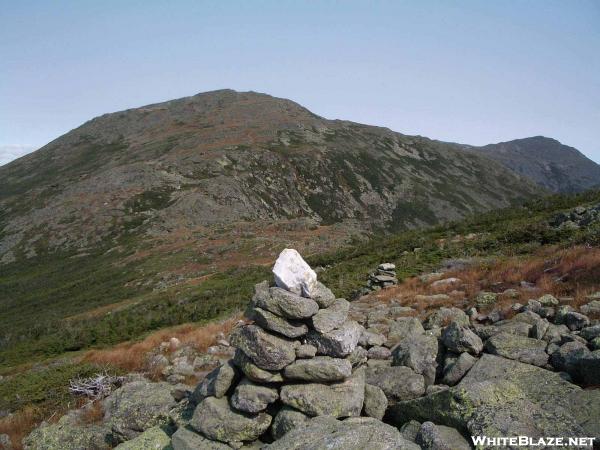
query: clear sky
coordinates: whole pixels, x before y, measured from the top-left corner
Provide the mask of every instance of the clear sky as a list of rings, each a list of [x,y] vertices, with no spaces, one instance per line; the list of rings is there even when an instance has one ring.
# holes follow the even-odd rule
[[[262,92],[295,100],[321,116],[385,126],[406,134],[418,134],[438,139],[478,145],[537,135],[553,137],[600,162],[600,0],[390,1],[298,1],[223,1],[83,0],[67,1],[0,0],[0,163],[46,143],[97,115],[221,88]]]

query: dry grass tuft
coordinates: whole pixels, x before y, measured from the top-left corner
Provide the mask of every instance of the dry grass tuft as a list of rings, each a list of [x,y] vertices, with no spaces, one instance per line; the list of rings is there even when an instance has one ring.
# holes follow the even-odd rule
[[[38,409],[32,406],[28,406],[4,418],[0,419],[0,434],[7,434],[11,441],[14,450],[23,450],[22,441],[31,431],[35,427],[43,420],[41,413]]]
[[[147,353],[159,347],[161,343],[174,337],[180,340],[182,344],[190,344],[201,352],[205,352],[209,346],[215,344],[217,336],[222,333],[227,335],[242,316],[236,316],[224,321],[212,323],[201,326],[193,324],[186,324],[161,330],[148,336],[144,340],[137,342],[127,342],[108,349],[90,350],[83,357],[83,361],[122,369],[129,372],[142,371],[147,369]]]

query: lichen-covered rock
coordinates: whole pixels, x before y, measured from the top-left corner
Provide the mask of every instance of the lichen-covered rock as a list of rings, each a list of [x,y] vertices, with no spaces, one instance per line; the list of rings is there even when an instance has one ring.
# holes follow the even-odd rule
[[[251,413],[256,413],[265,410],[269,404],[274,403],[279,397],[277,388],[256,384],[247,379],[243,379],[237,386],[230,400],[232,406],[240,411]]]
[[[256,293],[253,298],[253,306],[266,310],[276,315],[292,320],[309,318],[316,314],[319,308],[317,303],[312,299],[303,297],[283,289],[274,287],[268,289],[268,294],[265,294],[261,287],[260,294]]]
[[[283,406],[273,420],[271,431],[272,439],[278,440],[290,431],[303,425],[310,419],[310,417],[299,411],[287,406]]]
[[[555,369],[566,372],[573,378],[579,378],[579,369],[580,359],[590,352],[589,351],[585,344],[575,341],[572,342],[568,342],[562,345],[559,349],[552,353],[551,362]]]
[[[363,330],[363,331],[359,340],[359,344],[364,347],[367,348],[375,346],[382,346],[386,342],[386,338],[383,334],[376,332],[372,330]]]
[[[299,380],[317,382],[325,382],[340,381],[344,380],[350,376],[352,371],[352,365],[347,359],[334,358],[326,356],[317,356],[310,359],[297,360],[285,368],[283,372],[284,378],[292,380]]]
[[[468,353],[464,352],[444,369],[443,377],[441,382],[447,385],[452,386],[459,382],[472,367],[476,363],[477,359]]]
[[[343,325],[336,329],[326,333],[322,333],[312,330],[307,334],[306,339],[307,343],[314,345],[317,349],[318,354],[337,358],[341,358],[350,354],[355,349],[363,329],[356,321],[346,321]]]
[[[256,382],[269,383],[277,383],[283,381],[283,375],[279,372],[266,370],[259,367],[244,353],[241,350],[237,349],[234,355],[233,362],[244,374],[249,379]]]
[[[577,312],[569,311],[564,316],[564,324],[571,330],[579,330],[590,325],[590,319],[585,315]]]
[[[388,404],[387,398],[383,390],[376,386],[368,384],[365,384],[365,394],[363,407],[363,411],[366,416],[372,417],[380,420],[384,417]]]
[[[335,300],[329,307],[319,310],[312,318],[312,323],[315,330],[321,333],[326,333],[342,326],[347,319],[350,305],[349,302],[341,298]]]
[[[431,422],[426,422],[422,424],[416,438],[416,443],[421,446],[421,450],[470,450],[471,447],[467,440],[455,429],[441,425],[436,425]]]
[[[363,407],[364,395],[365,375],[363,369],[357,369],[347,381],[328,384],[313,383],[297,384],[287,384],[282,387],[280,393],[281,402],[310,416],[327,415],[340,418],[344,417],[359,416]]]
[[[417,445],[403,438],[397,429],[376,419],[363,417],[352,418],[341,421],[326,416],[313,418],[304,425],[294,429],[280,439],[265,447],[265,450],[320,450],[324,449],[333,450],[420,450]]]
[[[307,297],[312,296],[317,284],[317,275],[304,260],[298,252],[294,249],[284,249],[280,254],[272,270],[275,278],[275,282],[277,286],[293,293]]]
[[[436,370],[437,366],[436,359],[438,351],[438,340],[433,336],[422,334],[417,334],[407,339],[402,340],[397,346],[392,353],[394,366],[406,366],[411,368],[418,374],[422,374],[427,385],[433,384],[435,380]]]
[[[241,442],[255,440],[267,430],[271,423],[272,417],[266,413],[260,413],[256,415],[252,415],[236,411],[231,408],[226,398],[218,399],[214,397],[208,397],[198,405],[190,422],[190,426],[210,439],[230,444],[236,446],[240,446]]]
[[[326,308],[330,306],[335,300],[335,296],[330,289],[320,282],[318,280],[316,286],[312,293],[311,298],[318,303],[319,308]]]
[[[420,334],[424,334],[425,330],[419,320],[414,317],[400,317],[391,323],[389,327],[389,331],[387,340],[384,345],[389,348],[392,348],[409,337]]]
[[[380,346],[374,346],[369,349],[367,355],[369,359],[382,360],[386,360],[391,358],[392,354],[391,350],[386,347]]]
[[[193,402],[199,403],[205,398],[211,396],[219,398],[224,396],[238,377],[238,373],[232,361],[228,361],[216,368],[212,371],[199,383],[190,397]]]
[[[284,318],[263,309],[256,307],[251,310],[249,316],[256,324],[265,329],[273,331],[289,338],[297,338],[304,335],[308,332],[308,326],[305,324],[300,322],[288,320]]]
[[[390,403],[411,399],[422,396],[425,392],[425,381],[423,376],[415,373],[412,369],[402,366],[394,366],[390,367],[382,366],[375,366],[366,368],[366,382],[382,389]]]
[[[296,356],[293,342],[289,340],[273,335],[265,331],[261,328],[255,325],[246,325],[234,329],[230,336],[230,343],[247,355],[258,367],[267,370],[280,370],[295,360]]]
[[[483,349],[483,343],[480,337],[464,326],[461,326],[458,322],[453,322],[445,328],[441,337],[446,348],[453,352],[458,353],[467,352],[477,356]]]
[[[170,437],[159,427],[153,427],[145,431],[133,439],[125,442],[114,448],[118,450],[173,450]]]
[[[225,444],[207,439],[203,436],[185,427],[181,427],[175,432],[171,438],[171,443],[173,450],[231,450],[231,447]]]
[[[543,306],[557,306],[559,303],[558,299],[557,299],[553,296],[550,294],[546,294],[542,296],[536,300]]]
[[[315,346],[308,344],[302,344],[296,348],[296,357],[299,358],[304,359],[316,357],[315,356],[317,352],[317,348]]]
[[[498,295],[492,292],[482,291],[476,295],[475,301],[478,308],[488,306],[495,303],[497,300]]]
[[[485,345],[486,351],[492,354],[501,356],[510,359],[518,360],[518,361],[539,366],[543,366],[548,363],[549,355],[545,352],[547,343],[544,341],[525,337],[507,333],[500,333],[489,338]]]
[[[400,427],[400,431],[403,437],[411,442],[415,442],[421,427],[421,423],[415,420],[410,420],[404,424]]]
[[[104,422],[110,426],[117,439],[121,441],[133,439],[142,432],[155,426],[167,425],[170,421],[170,411],[177,404],[171,393],[172,386],[167,383],[154,383],[145,380],[128,383],[116,390],[104,400],[103,406],[105,411]]]
[[[102,425],[95,425],[79,426],[73,423],[71,419],[67,416],[63,416],[56,424],[46,424],[34,429],[23,441],[24,450],[108,450],[111,446],[109,445],[111,432],[110,428]]]

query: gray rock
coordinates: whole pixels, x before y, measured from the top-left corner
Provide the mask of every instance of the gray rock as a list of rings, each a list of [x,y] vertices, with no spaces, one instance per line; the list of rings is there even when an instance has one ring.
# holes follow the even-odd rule
[[[213,440],[227,443],[234,446],[239,447],[243,441],[251,441],[255,440],[267,430],[271,423],[272,418],[269,414],[263,413],[256,415],[251,415],[233,410],[230,406],[226,398],[207,397],[197,407],[190,422],[190,426],[208,438]]]
[[[416,437],[416,443],[421,446],[421,450],[470,450],[471,446],[461,434],[460,432],[453,428],[435,424],[431,422],[424,422],[421,427]]]
[[[584,314],[591,316],[595,316],[596,318],[600,317],[600,300],[596,299],[580,307],[580,311]]]
[[[367,363],[368,359],[368,354],[367,350],[360,346],[356,346],[352,353],[345,358],[347,360],[351,363],[352,367],[355,368],[359,367]]]
[[[305,323],[290,321],[263,309],[257,307],[252,309],[250,317],[256,324],[265,329],[273,331],[289,338],[296,338],[305,335],[308,331],[308,327]]]
[[[367,348],[375,346],[382,346],[386,342],[386,338],[383,334],[369,330],[364,330],[361,335],[359,340],[359,344],[364,347]]]
[[[296,357],[305,359],[309,358],[313,358],[316,354],[318,349],[314,346],[309,344],[303,344],[296,348]]]
[[[340,381],[344,380],[350,376],[352,371],[352,364],[347,359],[334,358],[327,356],[317,356],[311,359],[297,360],[285,368],[283,372],[284,378],[294,380],[299,380],[317,382],[323,382]]]
[[[207,397],[212,396],[219,398],[224,396],[238,377],[238,373],[232,361],[228,361],[221,366],[216,368],[207,375],[197,386],[191,395],[192,402],[199,403]]]
[[[318,311],[319,307],[315,301],[301,296],[277,287],[269,288],[268,295],[265,294],[263,290],[256,292],[253,298],[253,305],[277,315],[289,319],[306,319],[311,317]]]
[[[564,322],[567,327],[571,330],[579,330],[590,325],[590,321],[588,317],[583,314],[570,311],[572,312],[567,312],[564,316]]]
[[[359,416],[363,407],[365,378],[364,370],[358,369],[347,381],[332,383],[328,385],[317,383],[295,384],[287,384],[282,387],[280,393],[281,402],[310,416],[327,415],[340,418],[344,417]]]
[[[312,318],[312,323],[315,330],[321,333],[327,333],[342,326],[347,319],[350,305],[348,301],[340,298],[335,300],[328,308],[320,309]]]
[[[31,431],[29,435],[22,440],[24,450],[106,450],[108,447],[106,441],[111,438],[111,431],[109,427],[100,425],[77,426],[67,414],[59,419],[57,423],[49,424],[43,424]]]
[[[193,392],[192,388],[189,386],[181,383],[176,385],[171,389],[171,394],[176,401],[178,402],[182,400],[191,396]]]
[[[152,383],[145,380],[141,380],[125,384],[104,400],[103,407],[105,412],[104,421],[112,430],[119,441],[131,440],[147,429],[157,426],[164,425],[170,422],[169,411],[176,406],[176,402],[171,393],[172,386],[167,383]]]
[[[529,337],[532,326],[524,322],[512,321],[504,321],[488,326],[480,326],[475,329],[476,334],[484,341],[497,334],[502,333],[506,333]]]
[[[580,336],[588,341],[592,341],[594,339],[598,337],[600,337],[600,324],[599,324],[597,325],[596,325],[584,328],[581,331]]]
[[[365,384],[365,393],[363,409],[365,415],[371,417],[381,420],[384,415],[388,405],[387,397],[381,388],[369,384]]]
[[[477,294],[477,295],[475,299],[476,304],[478,308],[484,307],[495,303],[497,300],[498,295],[492,292],[482,291]]]
[[[575,342],[568,342],[564,344],[556,351],[552,353],[551,362],[556,370],[566,372],[573,378],[579,378],[579,360],[590,352],[584,343]]]
[[[234,329],[230,336],[230,343],[242,351],[259,367],[266,370],[280,370],[295,360],[296,356],[293,342],[286,339],[275,336],[267,332],[255,325],[246,325]]]
[[[420,321],[414,317],[402,317],[397,319],[390,324],[388,336],[385,346],[389,348],[392,348],[400,342],[410,336],[413,336],[419,334],[424,334],[425,331]]]
[[[258,385],[247,379],[243,379],[237,386],[230,400],[232,406],[237,410],[249,413],[257,413],[266,409],[268,405],[276,401],[279,397],[277,388],[275,388],[263,385]]]
[[[491,337],[485,344],[485,348],[488,353],[505,357],[505,358],[517,360],[525,363],[540,366],[547,365],[549,356],[545,351],[547,344],[543,341],[524,337],[507,333],[501,333]]]
[[[165,450],[171,450],[171,439],[160,427],[156,426],[145,431],[133,439],[125,442],[115,447],[115,450],[144,450],[148,449]]]
[[[549,343],[560,343],[562,339],[562,335],[569,332],[569,331],[565,324],[557,325],[550,323],[546,332],[543,338],[543,340]]]
[[[271,431],[272,438],[276,440],[281,439],[284,435],[292,430],[303,426],[310,418],[310,417],[297,410],[293,409],[288,406],[283,406],[273,420]]]
[[[559,303],[558,299],[557,299],[553,296],[550,294],[546,294],[536,300],[543,306],[557,306]]]
[[[457,308],[453,307],[449,308],[445,307],[441,307],[432,313],[425,321],[424,326],[426,329],[430,329],[438,327],[443,328],[452,322],[456,322],[461,325],[468,326],[470,322],[469,318],[465,312]]]
[[[394,366],[406,366],[411,368],[418,374],[423,375],[426,385],[434,384],[435,379],[437,365],[436,360],[438,350],[438,341],[434,336],[430,336],[423,334],[417,334],[408,339],[402,340],[392,352]]]
[[[411,399],[422,396],[425,392],[425,381],[423,376],[416,373],[410,368],[402,366],[394,366],[390,367],[382,366],[376,366],[366,368],[366,382],[382,389],[390,403]]]
[[[299,427],[289,432],[279,440],[265,447],[265,450],[355,450],[420,450],[417,445],[403,438],[397,429],[376,419],[363,417],[352,418],[341,421],[327,416],[323,417],[316,417],[307,422],[304,426]]]
[[[339,328],[326,333],[322,333],[312,330],[308,333],[306,339],[307,343],[314,345],[317,349],[317,354],[340,358],[349,355],[355,349],[363,329],[357,322],[351,321],[347,321]]]
[[[595,338],[590,341],[590,348],[593,350],[600,350],[600,336]]]
[[[534,324],[530,330],[530,334],[529,337],[536,339],[543,339],[550,325],[546,319],[538,319]]]
[[[392,357],[392,353],[387,347],[379,346],[374,346],[369,349],[367,355],[369,359],[384,360],[389,359]]]
[[[445,328],[442,334],[442,341],[449,350],[456,353],[468,352],[474,355],[479,354],[483,349],[483,343],[480,337],[478,336],[466,327],[462,326],[456,322],[453,322]]]
[[[415,442],[421,427],[421,423],[414,420],[410,420],[401,426],[400,431],[404,438],[412,442]]]
[[[237,349],[234,355],[233,361],[236,366],[241,369],[245,376],[251,380],[256,382],[269,383],[277,383],[283,381],[282,373],[265,370],[255,365],[249,357],[239,349]]]
[[[579,363],[579,373],[583,381],[583,384],[587,386],[596,386],[600,384],[600,350],[595,350],[585,355],[580,358]]]
[[[335,296],[330,289],[320,282],[318,280],[316,286],[313,290],[311,298],[318,303],[319,308],[326,308],[330,306],[335,300]]]
[[[2,433],[4,434],[0,434],[0,447],[4,450],[13,450],[13,447],[12,442],[9,435]],[[0,380],[1,382],[1,377]]]
[[[477,360],[477,359],[466,352],[464,352],[450,364],[444,369],[444,372],[442,382],[447,385],[452,386],[458,383],[466,374],[470,370]]]
[[[181,427],[171,436],[171,443],[173,450],[196,450],[200,449],[205,450],[231,450],[231,447],[225,444],[207,439],[203,436],[185,427]]]

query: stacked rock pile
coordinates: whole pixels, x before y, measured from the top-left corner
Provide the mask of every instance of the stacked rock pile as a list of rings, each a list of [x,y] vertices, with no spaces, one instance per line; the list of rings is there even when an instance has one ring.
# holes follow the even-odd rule
[[[270,286],[266,281],[256,285],[251,304],[246,314],[253,322],[238,327],[231,333],[230,342],[236,349],[232,360],[210,373],[192,394],[192,401],[198,405],[189,424],[202,438],[240,448],[244,442],[276,440],[316,415],[334,418],[369,416],[381,419],[387,407],[387,398],[380,388],[365,383],[365,372],[361,365],[367,361],[367,349],[358,346],[359,340],[368,340],[369,334],[356,322],[348,319],[349,302],[340,298],[336,299],[332,292],[316,279],[316,275],[295,250],[284,250],[273,269],[277,286]],[[402,438],[398,431],[390,427],[393,437],[401,444]],[[387,425],[377,421],[380,428]],[[178,440],[177,433],[173,437],[174,442]]]
[[[391,263],[381,263],[374,272],[370,273],[367,281],[366,294],[370,291],[375,291],[391,286],[398,284],[398,281],[396,273],[396,268],[395,264]]]

